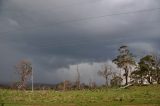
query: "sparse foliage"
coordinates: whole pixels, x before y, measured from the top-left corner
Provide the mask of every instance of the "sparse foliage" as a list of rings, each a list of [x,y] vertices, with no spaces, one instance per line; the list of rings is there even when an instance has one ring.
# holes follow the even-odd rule
[[[71,82],[67,80],[64,80],[63,85],[63,89],[64,91],[67,90],[71,89]]]
[[[91,77],[89,80],[89,87],[90,89],[95,88],[96,88],[96,82],[92,81]]]
[[[31,62],[26,60],[24,60],[20,61],[16,66],[16,69],[20,77],[20,81],[18,87],[18,89],[23,90],[27,87],[26,86],[27,81],[31,75],[32,73],[32,69]]]
[[[122,46],[118,49],[120,54],[112,61],[116,64],[117,64],[118,67],[124,69],[125,71],[124,75],[125,77],[126,82],[125,85],[129,84],[128,83],[129,71],[131,66],[134,65],[135,65],[134,55],[133,57],[132,52],[131,54],[128,48],[128,46]]]
[[[108,79],[111,74],[112,76],[112,71],[111,66],[107,65],[105,65],[104,69],[98,71],[98,75],[103,76],[106,80],[106,86],[110,85],[109,84],[109,79]]]
[[[112,75],[111,84],[112,87],[117,87],[121,86],[122,81],[123,79],[119,76],[115,74],[117,73],[113,73]]]

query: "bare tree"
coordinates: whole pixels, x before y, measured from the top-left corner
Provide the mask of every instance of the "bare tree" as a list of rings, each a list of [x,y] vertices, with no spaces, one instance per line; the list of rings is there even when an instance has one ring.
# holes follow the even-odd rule
[[[95,81],[92,81],[91,77],[89,80],[89,87],[90,89],[94,88],[93,89],[97,87],[95,86],[97,86]]]
[[[80,75],[78,67],[78,64],[77,66],[77,74],[76,83],[77,89],[80,89]]]
[[[31,75],[32,73],[32,69],[31,62],[26,60],[24,60],[20,61],[16,66],[16,69],[20,77],[20,81],[18,87],[18,89],[23,90],[26,88],[27,81]]]
[[[89,82],[89,87],[92,88],[92,79],[90,77]]]
[[[108,80],[109,82],[109,76],[112,75],[112,71],[111,66],[107,65],[105,65],[104,69],[98,71],[98,75],[103,76],[106,80],[106,86],[110,85],[109,84]]]
[[[63,89],[64,91],[67,90],[71,89],[71,82],[67,80],[64,80],[63,85]]]

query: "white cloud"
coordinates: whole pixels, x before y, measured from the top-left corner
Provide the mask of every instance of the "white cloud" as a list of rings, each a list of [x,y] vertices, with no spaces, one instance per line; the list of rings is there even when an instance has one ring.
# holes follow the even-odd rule
[[[98,71],[103,69],[105,64],[110,65],[112,67],[113,71],[118,72],[119,70],[115,64],[113,63],[111,63],[113,62],[109,60],[105,62],[99,62],[101,63],[96,62],[90,63],[81,63],[76,65],[77,64],[73,65],[70,65],[69,68],[60,68],[55,71],[48,72],[44,74],[43,73],[43,78],[44,80],[48,80],[50,83],[53,82],[61,82],[65,80],[70,80],[68,81],[74,82],[76,80],[77,76],[77,65],[78,65],[78,69],[80,73],[80,77],[81,83],[85,83],[88,84],[90,80],[90,79],[98,84],[98,85],[105,84],[105,78],[102,78],[104,77],[98,75],[97,73]],[[37,81],[38,81],[38,79],[34,79]]]

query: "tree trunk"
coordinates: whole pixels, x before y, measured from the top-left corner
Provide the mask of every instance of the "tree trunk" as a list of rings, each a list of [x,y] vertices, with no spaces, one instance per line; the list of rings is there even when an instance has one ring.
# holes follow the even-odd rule
[[[160,84],[160,74],[158,68],[157,71],[157,84]]]
[[[149,84],[153,84],[150,77],[151,76],[147,77],[147,80]]]
[[[126,81],[125,85],[128,85],[128,76],[126,75],[125,77]]]
[[[125,85],[128,85],[128,70],[126,66],[125,70],[125,74],[124,74],[126,82],[125,81]]]
[[[141,76],[141,82],[140,82],[142,86],[143,84],[143,79],[141,74],[140,78]]]
[[[158,78],[158,84],[160,84],[160,78]]]
[[[108,77],[106,77],[106,85],[108,88]]]
[[[160,84],[160,76],[158,74],[157,79],[157,84]]]

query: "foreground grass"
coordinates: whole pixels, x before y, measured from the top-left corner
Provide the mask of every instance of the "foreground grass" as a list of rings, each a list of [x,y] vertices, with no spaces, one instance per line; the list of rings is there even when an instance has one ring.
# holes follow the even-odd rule
[[[7,103],[3,106],[121,106],[119,105],[126,106],[160,106],[160,85],[155,85],[153,86],[148,86],[138,87],[134,86],[127,89],[102,89],[88,90],[74,91],[70,91],[60,92],[51,90],[47,91],[34,91],[33,93],[29,91],[24,91],[8,90],[4,90],[0,89],[0,102]]]

